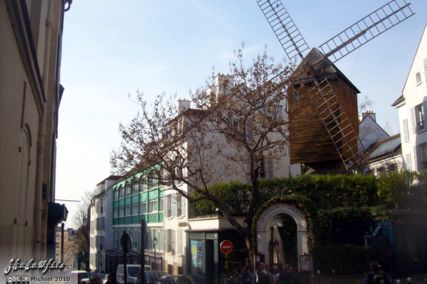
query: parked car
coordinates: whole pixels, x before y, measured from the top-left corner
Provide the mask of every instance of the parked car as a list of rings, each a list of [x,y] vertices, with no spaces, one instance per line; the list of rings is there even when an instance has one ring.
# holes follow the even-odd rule
[[[102,283],[106,283],[107,281],[107,274],[98,272],[89,272],[89,277],[91,281],[95,278],[97,277],[101,279]]]
[[[71,271],[70,276],[71,274],[71,283],[76,284],[90,284],[90,280],[89,275],[87,271],[79,270],[74,270],[76,271]]]
[[[118,284],[139,284],[140,282],[140,265],[138,264],[127,264],[127,283],[124,282],[124,265],[120,263],[117,267],[116,274],[116,280]],[[157,284],[159,279],[159,278],[158,274],[153,271],[150,265],[144,265],[145,275],[147,282],[147,284]]]

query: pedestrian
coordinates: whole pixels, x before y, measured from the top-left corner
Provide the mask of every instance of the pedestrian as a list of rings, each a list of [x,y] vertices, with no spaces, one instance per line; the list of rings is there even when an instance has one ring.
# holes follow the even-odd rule
[[[250,270],[248,264],[244,265],[241,271],[239,276],[241,284],[250,284],[254,283],[254,276],[252,272]]]
[[[378,262],[374,261],[371,261],[369,265],[370,267],[370,272],[366,275],[365,279],[364,284],[390,284],[392,283],[388,277],[383,270],[381,266]]]
[[[257,283],[260,284],[272,284],[272,276],[270,272],[268,271],[267,270],[265,264],[261,262],[258,267],[258,279]]]

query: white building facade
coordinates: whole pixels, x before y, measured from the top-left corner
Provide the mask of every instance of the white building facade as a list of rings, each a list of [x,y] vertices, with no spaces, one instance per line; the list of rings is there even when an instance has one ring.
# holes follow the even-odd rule
[[[404,86],[402,94],[393,104],[398,110],[402,148],[402,155],[406,170],[417,171],[427,169],[427,79],[427,25],[426,25],[413,61]]]
[[[112,192],[107,190],[116,181],[121,177],[115,176],[110,176],[97,184],[96,191],[98,194],[93,197],[89,209],[90,220],[89,243],[89,261],[90,263],[89,268],[93,271],[106,272],[106,250],[113,248],[112,210],[112,206],[108,206],[113,202]]]

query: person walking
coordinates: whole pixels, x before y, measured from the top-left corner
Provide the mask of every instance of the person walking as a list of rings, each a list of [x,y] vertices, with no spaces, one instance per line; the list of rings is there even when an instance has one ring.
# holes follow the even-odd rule
[[[260,284],[272,284],[272,276],[270,272],[266,270],[266,268],[265,264],[261,262],[258,267],[258,279],[257,283]]]

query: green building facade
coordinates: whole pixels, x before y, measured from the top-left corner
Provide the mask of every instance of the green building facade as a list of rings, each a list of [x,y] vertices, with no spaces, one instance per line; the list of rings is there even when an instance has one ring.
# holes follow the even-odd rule
[[[146,235],[147,240],[146,249],[150,250],[154,249],[153,240],[156,239],[156,249],[162,252],[164,244],[163,215],[163,199],[164,187],[160,185],[157,176],[148,168],[124,179],[118,182],[111,187],[113,198],[112,211],[113,237],[114,235],[113,244],[114,250],[120,250],[120,239],[122,231],[126,231],[131,237],[132,241],[132,250],[136,252],[140,252],[140,228],[142,219],[146,220],[148,231]]]

